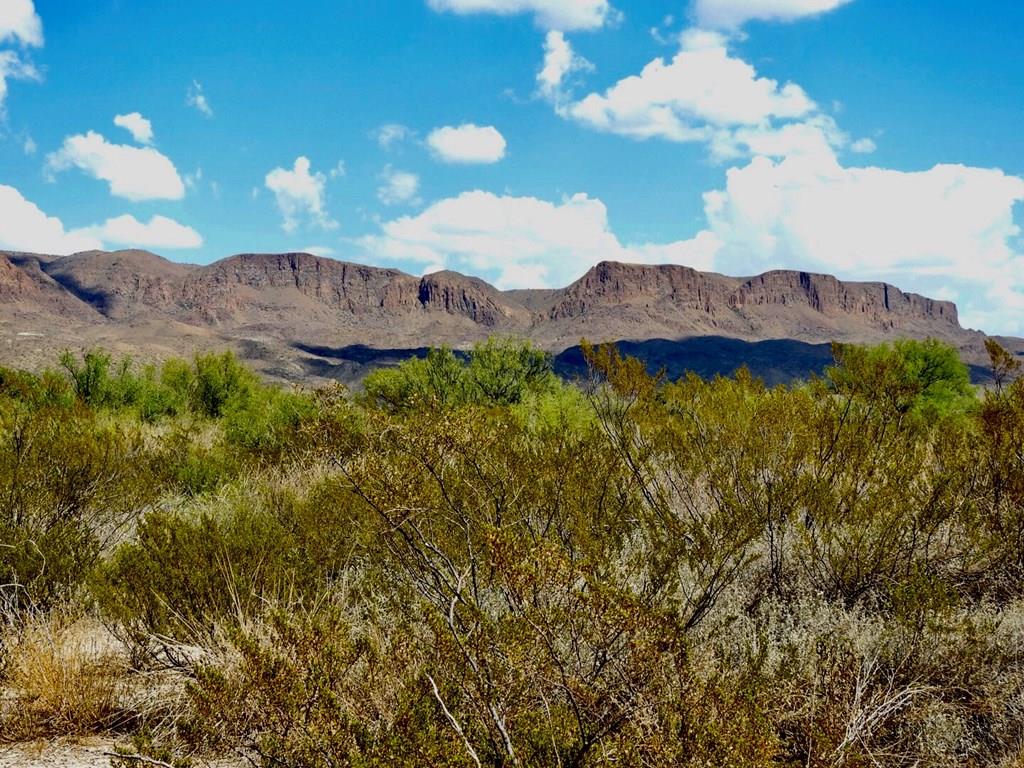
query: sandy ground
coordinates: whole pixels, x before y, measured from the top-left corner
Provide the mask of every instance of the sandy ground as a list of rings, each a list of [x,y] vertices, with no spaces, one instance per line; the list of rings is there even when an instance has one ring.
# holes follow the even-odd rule
[[[7,746],[0,745],[0,768],[109,768],[111,764],[107,753],[114,751],[115,744],[113,740],[96,737],[72,740],[41,741]],[[238,759],[218,759],[197,760],[195,765],[207,768],[244,768],[249,765]],[[135,765],[145,768],[146,764],[138,761]]]
[[[0,747],[0,768],[94,768],[110,768],[110,758],[103,753],[113,750],[113,742],[96,739],[88,739],[75,742],[42,742],[5,747]]]

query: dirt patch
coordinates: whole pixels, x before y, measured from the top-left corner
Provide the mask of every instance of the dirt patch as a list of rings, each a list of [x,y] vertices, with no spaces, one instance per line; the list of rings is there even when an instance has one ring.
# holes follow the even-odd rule
[[[0,768],[110,768],[110,759],[105,753],[113,751],[113,742],[96,739],[88,739],[73,743],[69,742],[37,742],[0,748]]]

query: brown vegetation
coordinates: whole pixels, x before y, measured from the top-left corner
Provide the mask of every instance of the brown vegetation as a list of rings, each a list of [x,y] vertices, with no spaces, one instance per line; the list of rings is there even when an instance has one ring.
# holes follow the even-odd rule
[[[178,766],[234,755],[262,766],[1012,766],[1024,760],[1024,591],[1024,385],[1012,357],[990,347],[999,388],[977,393],[953,350],[937,342],[835,348],[836,366],[824,379],[772,389],[742,371],[735,378],[664,380],[608,347],[586,349],[593,379],[578,387],[554,378],[546,355],[516,342],[489,342],[464,361],[445,349],[370,377],[363,393],[285,391],[264,387],[227,355],[148,370],[116,365],[101,354],[65,359],[66,376],[0,375],[5,499],[0,506],[0,589],[6,613],[1,684],[9,691],[0,729],[7,736],[113,730],[129,752]],[[109,634],[102,644],[83,640],[79,628],[99,619]],[[160,696],[138,697],[155,678]],[[47,475],[74,456],[73,471]]]

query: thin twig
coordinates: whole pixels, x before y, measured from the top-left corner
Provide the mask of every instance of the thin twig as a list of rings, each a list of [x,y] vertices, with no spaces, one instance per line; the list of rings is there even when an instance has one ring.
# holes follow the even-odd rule
[[[175,768],[172,764],[153,758],[148,757],[140,754],[124,754],[113,752],[104,752],[103,755],[108,757],[122,759],[122,760],[138,762],[148,765],[155,766],[158,768]]]
[[[465,734],[462,728],[445,704],[441,696],[437,685],[432,676],[428,674],[427,678],[432,687],[434,695],[447,719],[454,729],[462,739],[471,758],[478,768],[481,768],[481,762],[475,750]]]

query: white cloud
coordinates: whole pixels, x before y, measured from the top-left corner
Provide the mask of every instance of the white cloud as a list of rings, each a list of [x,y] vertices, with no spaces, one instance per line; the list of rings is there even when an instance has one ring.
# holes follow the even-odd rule
[[[335,167],[331,169],[328,173],[329,178],[333,180],[339,178],[346,176],[347,172],[346,164],[343,160],[339,160]]]
[[[162,199],[176,200],[184,197],[185,186],[173,164],[168,158],[155,149],[109,143],[103,136],[93,131],[83,134],[66,137],[62,148],[47,157],[46,170],[51,174],[77,167],[95,178],[107,181],[112,195],[135,201]]]
[[[725,188],[705,194],[705,210],[710,231],[723,243],[715,262],[716,269],[737,274],[776,268],[795,268],[838,273],[842,277],[889,280],[903,288],[927,293],[940,286],[957,299],[967,323],[1004,323],[1011,317],[1010,327],[989,325],[988,330],[1024,331],[1024,255],[1013,249],[1021,230],[1014,220],[1014,206],[1024,201],[1024,180],[996,170],[943,164],[921,172],[904,172],[874,167],[846,169],[830,151],[795,152],[779,158],[756,156],[745,166],[728,170]]]
[[[67,231],[59,218],[47,215],[37,206],[23,197],[16,188],[0,184],[0,248],[42,253],[65,254],[88,250],[104,249],[106,243],[155,248],[194,248],[202,245],[202,237],[194,230],[164,216],[155,215],[145,224],[128,214],[109,219],[103,224]]]
[[[193,173],[188,173],[184,174],[183,179],[186,189],[193,190],[197,189],[203,177],[203,172],[201,167],[197,167]]]
[[[306,218],[311,225],[326,229],[335,229],[339,225],[326,214],[324,206],[326,176],[322,173],[311,173],[311,165],[308,158],[301,156],[296,159],[292,171],[277,167],[265,176],[265,186],[275,194],[276,201],[283,218],[283,227],[286,232],[292,232],[297,228],[302,218]]]
[[[138,112],[121,115],[116,115],[114,119],[114,124],[128,131],[136,142],[147,145],[152,143],[154,136],[151,122]]]
[[[532,14],[540,28],[565,31],[597,29],[614,20],[618,15],[606,0],[428,0],[428,5],[436,11],[449,11],[461,15],[486,13],[499,15]]]
[[[416,174],[394,169],[388,165],[380,175],[381,184],[377,191],[377,197],[384,205],[393,205],[403,203],[418,204],[417,194],[419,189],[420,179]]]
[[[187,90],[186,97],[186,105],[192,107],[208,118],[212,118],[214,113],[203,91],[203,87],[199,82],[194,80]]]
[[[605,206],[601,201],[579,193],[557,204],[531,197],[499,196],[483,191],[471,191],[435,203],[417,215],[402,217],[383,224],[381,234],[362,238],[359,243],[369,259],[419,264],[425,269],[451,268],[492,279],[500,288],[562,286],[577,278],[597,262],[604,259],[651,263],[679,263],[705,269],[710,268],[718,244],[713,234],[705,232],[693,240],[666,244],[623,244],[610,229]]]
[[[427,136],[427,142],[435,157],[443,162],[465,164],[489,164],[499,162],[505,155],[506,141],[500,132],[492,126],[478,126],[468,122],[457,127],[447,126],[435,129]]]
[[[850,146],[851,151],[860,154],[869,154],[873,153],[878,149],[876,144],[871,138],[862,138],[852,143]]]
[[[66,254],[86,250],[102,248],[102,242],[94,235],[81,230],[66,231],[60,219],[47,215],[33,203],[27,200],[13,187],[0,184],[0,247],[11,250],[58,254]]]
[[[764,126],[774,119],[792,120],[815,114],[817,107],[800,86],[792,83],[781,85],[775,80],[759,76],[751,65],[729,53],[726,39],[715,33],[692,30],[681,37],[681,49],[669,63],[659,57],[647,64],[639,74],[622,79],[602,94],[592,93],[579,101],[560,108],[559,114],[597,129],[638,139],[660,138],[678,142],[713,141],[718,134],[738,126]]]
[[[737,29],[747,22],[751,20],[788,22],[829,12],[847,4],[853,0],[696,0],[694,8],[697,23],[703,27],[721,29]]]
[[[0,4],[0,42],[17,42],[25,46],[40,47],[44,44],[42,22],[36,11],[32,0],[3,0]]]
[[[26,136],[23,143],[23,151],[26,156],[33,156],[37,151],[38,147],[34,139],[30,136]]]
[[[586,59],[576,54],[562,32],[557,30],[550,30],[546,36],[544,46],[544,60],[541,70],[537,73],[538,91],[540,95],[558,105],[566,99],[565,79],[574,72],[593,70],[593,65]]]
[[[7,80],[15,80],[38,81],[42,79],[39,72],[31,62],[23,59],[15,51],[0,51],[0,119],[5,115],[5,102],[8,90]]]
[[[80,231],[93,235],[102,241],[135,247],[150,248],[185,249],[200,247],[204,242],[200,234],[190,227],[181,224],[172,219],[158,215],[152,216],[148,222],[142,222],[127,214],[106,220],[104,224],[87,228]]]
[[[403,125],[395,123],[381,125],[370,134],[382,149],[389,150],[395,145],[412,137],[413,133],[409,128]]]
[[[832,158],[836,148],[845,147],[849,142],[848,136],[840,130],[834,119],[826,115],[817,114],[798,122],[789,123],[776,127],[767,124],[755,127],[742,127],[732,131],[717,131],[709,142],[712,156],[719,160],[734,159],[751,155],[761,155],[777,158],[799,155]]]

